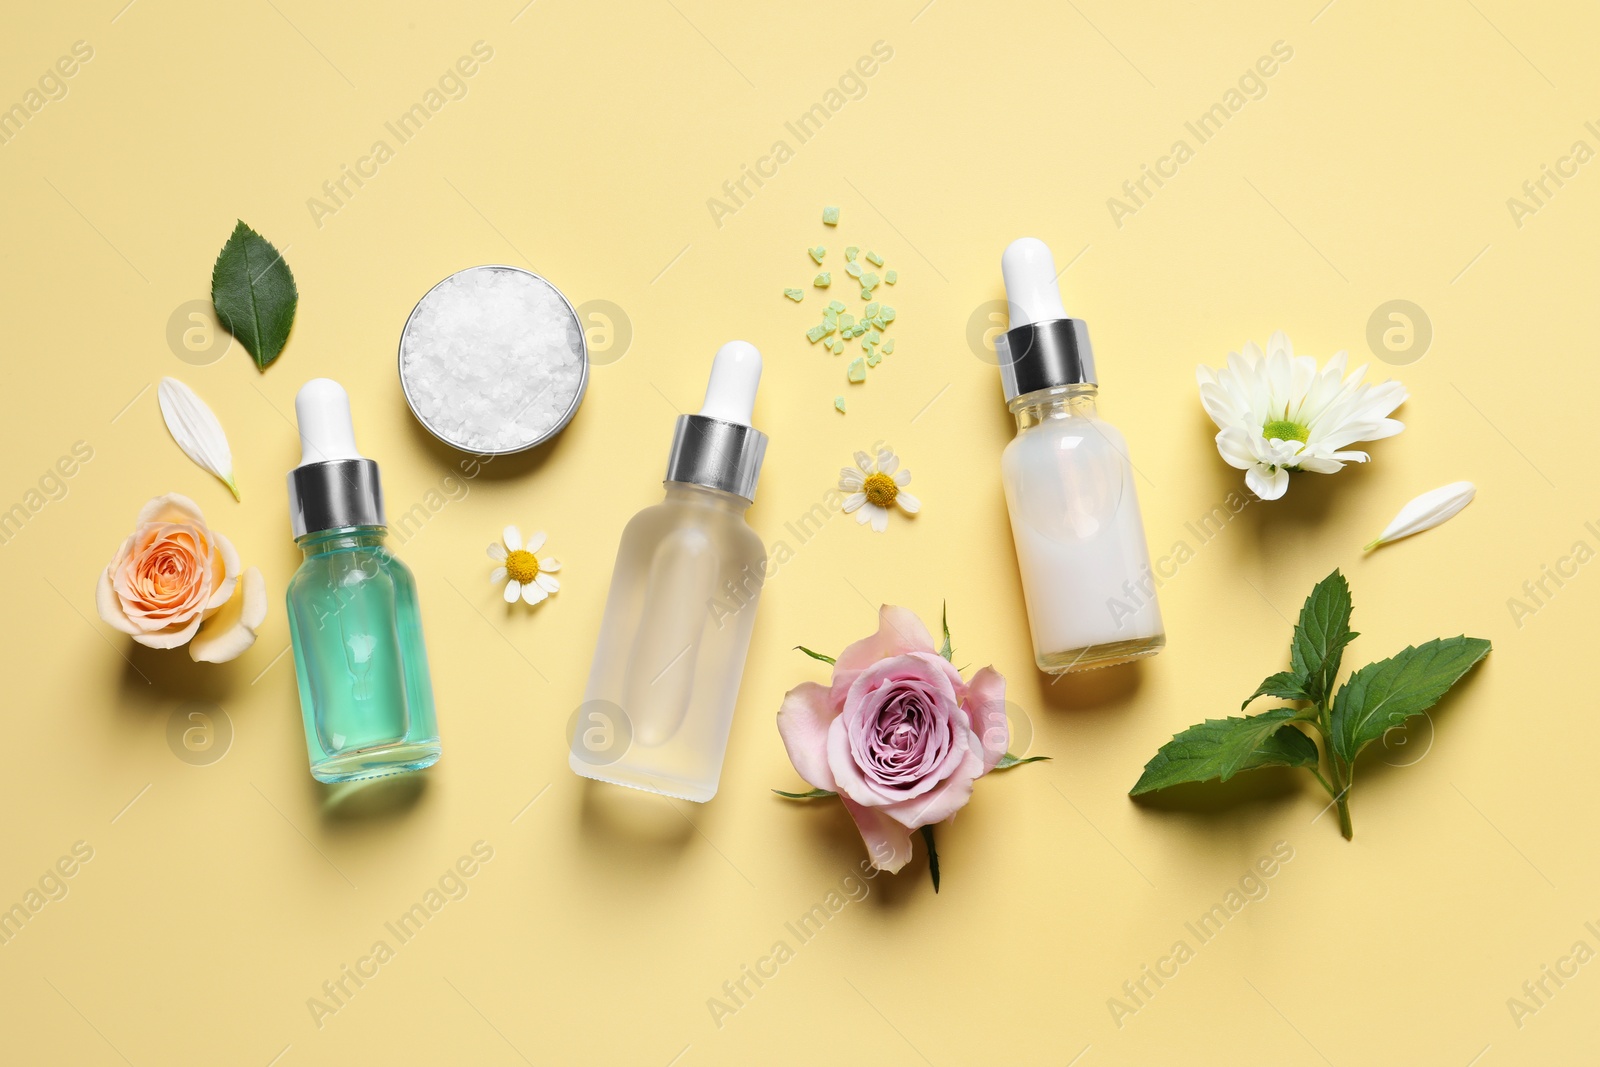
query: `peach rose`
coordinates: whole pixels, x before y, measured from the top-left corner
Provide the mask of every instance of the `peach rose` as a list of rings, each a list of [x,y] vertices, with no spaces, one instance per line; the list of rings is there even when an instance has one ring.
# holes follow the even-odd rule
[[[185,496],[170,494],[150,500],[139,513],[134,532],[125,540],[98,580],[96,607],[103,620],[149,648],[175,648],[188,643],[192,660],[221,663],[236,657],[252,645],[266,612],[265,586],[258,568],[251,567],[240,574],[240,559],[229,540],[208,528],[199,507]]]

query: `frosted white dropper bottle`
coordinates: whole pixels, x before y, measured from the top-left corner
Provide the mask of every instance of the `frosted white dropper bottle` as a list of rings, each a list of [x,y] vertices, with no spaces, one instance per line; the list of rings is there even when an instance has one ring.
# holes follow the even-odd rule
[[[666,470],[666,500],[637,514],[623,532],[584,701],[571,722],[569,765],[579,775],[698,802],[710,800],[717,788],[767,560],[764,544],[743,520],[753,496],[768,438],[750,425],[762,365],[759,351],[744,341],[730,341],[716,353],[702,411],[679,417]]]
[[[1002,475],[1038,668],[1056,674],[1113,665],[1160,652],[1165,640],[1127,446],[1121,434],[1096,414],[1097,378],[1086,323],[1068,317],[1062,304],[1053,257],[1043,241],[1022,237],[1008,246],[1001,261],[1010,307],[1010,329],[996,340],[1005,397],[1019,430],[1002,454]]]

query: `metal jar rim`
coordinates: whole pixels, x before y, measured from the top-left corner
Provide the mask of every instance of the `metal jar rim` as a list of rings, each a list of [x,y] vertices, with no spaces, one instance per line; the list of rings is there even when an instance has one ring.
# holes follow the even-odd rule
[[[590,365],[586,336],[578,313],[564,293],[547,278],[521,267],[502,264],[484,264],[458,270],[437,282],[416,302],[403,327],[397,348],[397,370],[403,394],[413,417],[431,436],[454,449],[480,456],[504,456],[528,451],[552,440],[571,422],[586,394]],[[547,286],[564,304],[578,329],[580,353],[580,377],[577,389],[568,407],[556,424],[543,434],[528,443],[500,450],[485,450],[470,448],[448,438],[436,430],[420,413],[409,389],[404,369],[405,340],[416,314],[435,290],[458,276],[476,271],[504,271],[522,274]]]

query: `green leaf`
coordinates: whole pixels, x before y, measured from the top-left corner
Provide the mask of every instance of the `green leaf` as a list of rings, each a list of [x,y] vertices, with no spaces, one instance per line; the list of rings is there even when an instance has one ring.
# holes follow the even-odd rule
[[[279,356],[289,336],[297,307],[298,295],[293,276],[281,255],[272,244],[240,220],[217,257],[212,276],[212,300],[219,320],[246,348],[262,371]]]
[[[935,893],[939,892],[940,880],[939,860],[935,844],[934,831],[932,825],[924,825],[920,831],[928,849],[929,857],[929,871]]]
[[[1338,675],[1344,647],[1358,635],[1349,629],[1352,606],[1350,590],[1342,573],[1336,569],[1314,587],[1304,604],[1294,631],[1291,648],[1292,671],[1301,680],[1304,698],[1321,704],[1329,698]]]
[[[1445,692],[1492,649],[1489,640],[1460,636],[1433,640],[1422,645],[1407,648],[1391,658],[1371,663],[1353,674],[1337,694],[1331,709],[1332,748],[1347,764],[1352,763],[1363,747],[1382,737],[1385,732],[1435,705]]]
[[[952,661],[953,651],[947,617],[948,613],[947,602],[943,602],[942,607],[942,614],[941,618],[943,635],[943,643],[939,654],[948,661]]]
[[[1254,693],[1241,704],[1241,711],[1261,695],[1270,695],[1281,699],[1296,700],[1308,700],[1312,699],[1306,691],[1301,677],[1291,670],[1274,674],[1265,679]]]
[[[773,789],[772,791],[778,795],[789,799],[800,800],[808,800],[838,796],[836,792],[815,788],[809,791],[801,793]]]
[[[1018,757],[1006,751],[993,769],[998,770],[1004,770],[1021,765],[1034,762],[1051,760],[1053,757],[1045,756]]]
[[[830,664],[835,664],[837,659],[814,651],[804,646],[794,646],[795,649],[800,651],[812,658]]]
[[[1276,765],[1315,767],[1319,757],[1315,743],[1291,723],[1301,713],[1295,708],[1280,708],[1246,718],[1209,719],[1174,736],[1148,763],[1129,795],[1139,795],[1178,784],[1218,778],[1225,781],[1241,771]]]

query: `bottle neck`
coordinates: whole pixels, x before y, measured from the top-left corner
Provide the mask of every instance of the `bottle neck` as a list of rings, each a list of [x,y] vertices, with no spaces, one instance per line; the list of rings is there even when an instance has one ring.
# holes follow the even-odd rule
[[[296,544],[303,550],[306,560],[344,550],[366,547],[371,548],[384,546],[388,529],[383,526],[357,526],[322,530],[307,534],[296,539]]]
[[[1090,383],[1078,383],[1039,390],[1018,396],[1009,402],[1008,407],[1016,418],[1019,434],[1046,421],[1070,418],[1092,418],[1096,416],[1096,399],[1099,387]]]
[[[732,493],[689,482],[669,481],[664,482],[667,501],[717,510],[740,516],[751,506],[751,501]]]

